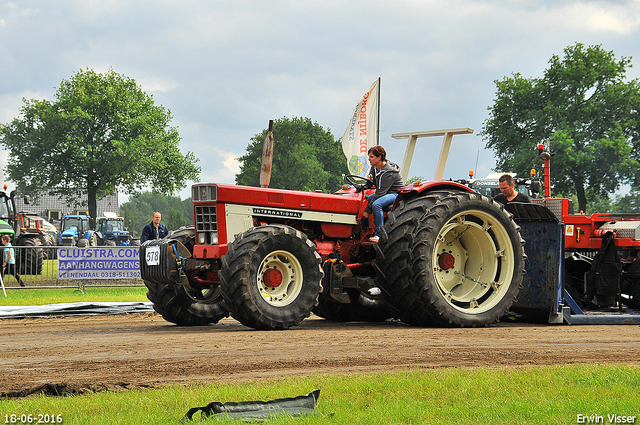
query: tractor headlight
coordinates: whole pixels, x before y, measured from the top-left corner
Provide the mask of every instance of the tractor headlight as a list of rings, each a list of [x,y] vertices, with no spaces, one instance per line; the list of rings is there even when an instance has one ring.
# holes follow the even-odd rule
[[[218,236],[218,232],[216,231],[208,232],[204,231],[202,231],[197,234],[197,243],[200,245],[216,245],[219,243]]]

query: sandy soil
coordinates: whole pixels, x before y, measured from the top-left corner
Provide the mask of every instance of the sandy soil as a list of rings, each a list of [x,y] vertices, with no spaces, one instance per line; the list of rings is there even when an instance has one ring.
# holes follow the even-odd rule
[[[257,331],[243,326],[232,319],[225,319],[216,325],[189,328],[174,326],[154,313],[140,314],[36,319],[0,320],[0,397],[17,397],[37,393],[57,394],[106,389],[153,387],[167,384],[261,379],[286,375],[309,375],[319,373],[350,373],[370,371],[392,371],[420,368],[544,365],[580,363],[613,363],[640,364],[640,325],[593,326],[539,325],[505,323],[478,329],[413,328],[398,322],[370,323],[333,323],[313,316],[296,329],[287,331]]]

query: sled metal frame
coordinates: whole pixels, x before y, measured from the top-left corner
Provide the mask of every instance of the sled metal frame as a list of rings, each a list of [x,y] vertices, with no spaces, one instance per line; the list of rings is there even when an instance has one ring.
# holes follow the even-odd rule
[[[523,285],[517,300],[512,307],[512,311],[526,315],[533,313],[539,318],[548,317],[547,323],[552,324],[586,325],[625,324],[640,324],[640,314],[622,310],[616,312],[584,311],[564,287],[564,223],[558,221],[548,208],[534,204],[516,204],[508,204],[505,209],[514,215],[515,221],[521,228],[521,235],[525,242],[525,251],[527,255]]]
[[[401,178],[406,182],[417,140],[420,137],[425,137],[444,136],[439,158],[436,167],[435,175],[433,180],[437,181],[442,180],[453,136],[461,134],[471,134],[475,131],[470,128],[455,128],[451,129],[434,130],[413,132],[399,133],[392,134],[393,139],[408,139],[402,166],[401,171]]]
[[[560,306],[562,310],[562,315],[564,322],[571,325],[590,324],[615,324],[619,325],[624,324],[640,324],[640,314],[628,313],[587,313],[582,310],[570,294],[565,290],[563,290],[563,302]]]

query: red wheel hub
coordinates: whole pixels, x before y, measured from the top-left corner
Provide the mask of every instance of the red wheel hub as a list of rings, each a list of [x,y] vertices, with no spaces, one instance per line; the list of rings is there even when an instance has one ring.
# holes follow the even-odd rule
[[[275,288],[281,285],[283,280],[283,276],[281,272],[276,268],[272,268],[274,269],[269,269],[264,272],[263,279],[264,284],[266,287]]]
[[[442,252],[444,253],[441,253],[438,259],[438,264],[440,268],[444,270],[448,270],[454,267],[455,263],[455,257],[451,254],[446,252]]]

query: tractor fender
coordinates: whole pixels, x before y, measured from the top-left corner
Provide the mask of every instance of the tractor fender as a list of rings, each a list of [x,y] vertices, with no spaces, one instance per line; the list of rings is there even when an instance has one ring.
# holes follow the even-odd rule
[[[5,234],[14,235],[15,233],[12,226],[5,221],[4,220],[0,220],[0,234]]]
[[[40,241],[40,243],[36,245],[45,245],[44,241],[44,237],[40,234],[30,233],[22,233],[17,239],[14,243],[17,246],[22,246],[29,245],[24,242],[27,240],[36,240]]]
[[[451,181],[427,181],[425,182],[415,182],[408,185],[401,189],[399,192],[401,194],[420,193],[428,191],[445,190],[458,190],[466,192],[475,192],[467,186]]]
[[[444,190],[456,190],[464,192],[475,192],[467,186],[451,181],[431,181],[419,182],[419,181],[410,184],[404,187],[399,191],[399,195],[396,199],[391,209],[395,210],[402,199],[412,198],[421,194],[424,194],[428,192]]]

